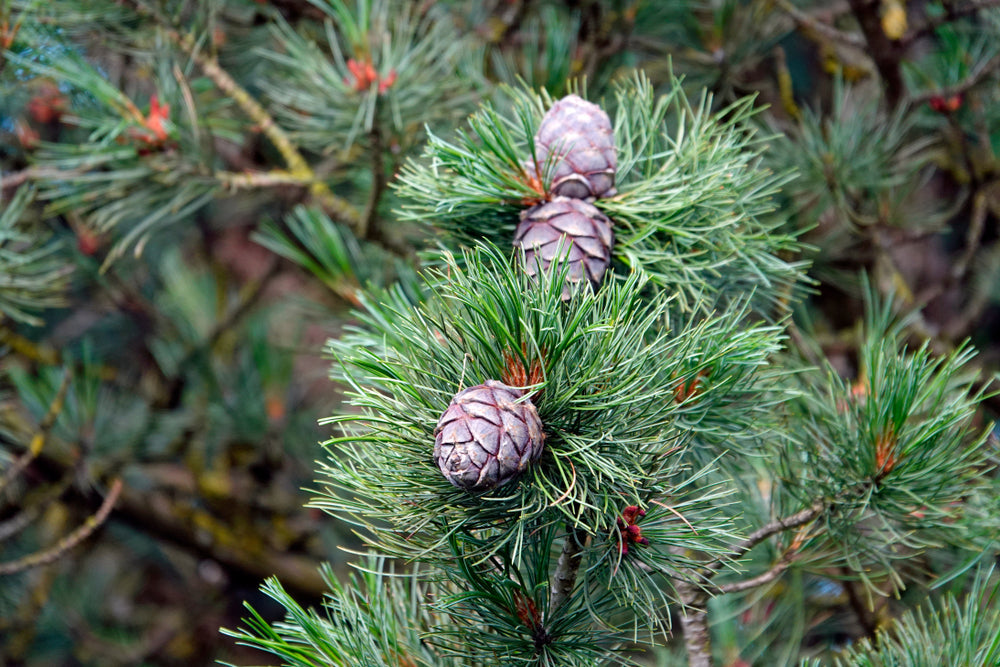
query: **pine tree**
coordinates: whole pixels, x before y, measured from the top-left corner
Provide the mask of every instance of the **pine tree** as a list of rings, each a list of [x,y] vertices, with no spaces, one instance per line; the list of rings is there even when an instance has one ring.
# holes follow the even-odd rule
[[[804,277],[799,266],[781,261],[777,254],[795,243],[768,226],[766,200],[784,178],[757,167],[747,105],[711,114],[706,103],[690,106],[675,81],[673,96],[658,99],[642,77],[621,84],[616,97],[615,134],[619,157],[616,197],[594,201],[615,223],[615,270],[594,293],[569,280],[568,263],[534,275],[510,256],[515,220],[528,202],[551,197],[551,164],[542,169],[541,188],[522,164],[535,150],[532,135],[551,99],[517,91],[511,117],[487,108],[473,116],[455,144],[432,135],[422,160],[409,163],[399,182],[407,216],[433,224],[442,248],[429,256],[428,292],[417,302],[396,291],[366,302],[357,329],[328,345],[336,377],[350,386],[356,412],[329,421],[345,433],[327,443],[332,453],[321,470],[325,489],[313,505],[354,525],[374,552],[430,567],[413,576],[431,587],[410,608],[430,605],[440,616],[435,625],[421,626],[424,642],[469,664],[558,664],[631,663],[630,649],[670,630],[670,609],[679,615],[691,665],[710,664],[707,618],[709,598],[770,588],[790,573],[835,572],[870,589],[903,586],[894,561],[915,558],[941,543],[983,549],[972,523],[984,518],[959,511],[971,497],[988,497],[986,433],[970,424],[984,390],[974,388],[967,347],[935,359],[926,347],[906,349],[903,324],[872,294],[859,357],[862,377],[851,386],[828,368],[806,368],[782,355],[788,300]],[[454,489],[429,457],[438,419],[458,390],[500,379],[528,392],[544,428],[544,452],[512,485]],[[371,661],[371,654],[351,653],[342,636],[355,632],[332,611],[329,619],[315,617],[275,631],[236,634],[243,640],[286,656],[296,642],[320,633],[335,650],[308,641],[315,653],[289,664],[326,660]],[[678,216],[694,230],[699,215],[712,216],[713,231],[676,244]],[[420,653],[420,645],[392,645],[375,665]],[[452,254],[453,239],[473,249]]]
[[[996,575],[981,564],[997,556],[996,404],[987,318],[996,289],[993,141],[997,19],[993,3],[850,2],[834,8],[765,1],[738,2],[418,3],[377,0],[259,3],[66,2],[15,2],[0,9],[0,130],[4,133],[0,243],[3,370],[3,540],[16,536],[0,560],[5,657],[34,660],[60,624],[73,628],[80,662],[197,659],[163,636],[192,637],[191,617],[203,612],[218,625],[224,600],[206,598],[178,618],[114,626],[97,602],[121,584],[121,573],[73,578],[68,564],[75,557],[94,573],[170,541],[187,600],[197,596],[191,582],[270,577],[226,641],[264,651],[286,665],[685,664],[951,664],[991,664],[997,660]],[[325,346],[333,384],[305,385],[287,347],[301,345],[302,318],[337,332]],[[346,542],[352,575],[325,564],[332,542]],[[297,512],[316,455],[321,457],[308,514]],[[944,273],[913,260],[911,248],[953,262]],[[317,412],[328,439],[322,454],[310,449]],[[165,586],[131,580],[127,587],[155,599]],[[293,307],[285,280],[319,305]],[[318,398],[336,386],[346,395],[343,407]]]

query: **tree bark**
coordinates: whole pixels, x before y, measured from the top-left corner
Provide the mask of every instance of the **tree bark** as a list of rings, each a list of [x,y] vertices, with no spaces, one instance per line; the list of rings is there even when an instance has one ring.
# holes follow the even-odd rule
[[[883,29],[879,13],[879,4],[872,0],[849,0],[850,7],[861,28],[868,46],[868,54],[873,60],[883,82],[886,106],[890,111],[894,111],[901,103],[905,92],[905,86],[902,73],[901,62],[904,48],[899,40],[890,40]]]
[[[581,562],[586,533],[580,529],[574,528],[569,531],[565,539],[555,572],[553,573],[549,606],[549,615],[553,612],[571,596]]]
[[[686,581],[678,580],[675,585],[684,607],[681,613],[681,625],[688,658],[689,667],[711,667],[712,661],[711,639],[708,626],[707,609],[707,595],[696,584]]]

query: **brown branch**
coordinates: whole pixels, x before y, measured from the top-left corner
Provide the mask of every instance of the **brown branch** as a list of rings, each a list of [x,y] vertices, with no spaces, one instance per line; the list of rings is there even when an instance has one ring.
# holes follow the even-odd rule
[[[683,605],[680,618],[688,660],[689,667],[711,667],[712,661],[711,638],[708,626],[707,609],[707,595],[694,584],[686,581],[677,581],[676,588]]]
[[[357,232],[359,238],[375,242],[387,250],[400,257],[407,259],[413,255],[413,249],[392,237],[386,235],[378,217],[378,206],[388,185],[389,179],[386,174],[384,137],[377,121],[370,132],[371,148],[371,161],[372,183],[361,224]],[[388,173],[392,173],[395,169],[390,169]]]
[[[71,371],[67,368],[64,372],[62,381],[52,401],[46,414],[41,421],[36,432],[33,436],[26,451],[19,456],[4,473],[0,481],[0,492],[14,479],[41,453],[50,432],[63,408],[71,377]]]
[[[320,180],[287,134],[257,100],[250,95],[228,72],[221,67],[216,58],[203,52],[191,34],[182,34],[167,17],[140,0],[135,6],[138,12],[151,16],[160,24],[166,36],[191,58],[220,91],[234,101],[278,150],[289,169],[290,173],[308,183],[311,193],[326,211],[353,230],[359,230],[361,223],[361,215],[351,203],[335,195],[325,183]]]
[[[192,554],[217,561],[234,577],[243,577],[255,585],[268,576],[278,576],[295,595],[318,600],[328,590],[319,572],[320,561],[308,556],[289,553],[274,548],[248,534],[217,519],[199,507],[194,499],[177,498],[175,493],[132,489],[126,486],[122,490],[114,517],[115,521],[123,522],[151,537],[174,545]],[[35,463],[40,474],[49,479],[60,479],[73,467],[72,463],[56,453],[43,452]],[[98,505],[94,495],[77,492],[70,500],[80,505]]]
[[[697,583],[700,576],[695,569],[688,568],[681,571],[679,576],[675,581],[674,587],[682,605],[680,616],[682,630],[689,667],[711,667],[712,661],[711,638],[708,626],[708,593],[705,588]],[[686,550],[677,546],[673,546],[668,549],[674,555],[682,558],[686,558]]]
[[[252,171],[242,172],[218,171],[213,174],[214,178],[222,183],[228,190],[234,190],[289,185],[293,186],[306,187],[310,185],[311,181],[291,172],[283,170],[272,170],[268,171]]]
[[[844,32],[827,23],[820,20],[815,16],[802,11],[796,7],[788,0],[776,0],[776,5],[790,17],[797,26],[811,32],[820,37],[858,49],[865,49],[865,41],[855,34]]]
[[[29,167],[22,170],[4,175],[0,173],[0,188],[4,191],[15,188],[27,182],[36,180],[47,179],[57,180],[74,176],[78,176],[84,174],[86,170],[78,169],[64,170],[46,167]]]
[[[43,488],[30,491],[18,499],[21,509],[18,513],[0,523],[0,542],[7,540],[21,531],[40,517],[45,509],[60,498],[72,485],[77,473],[76,469],[68,468],[60,481],[47,485],[38,485]]]
[[[1000,0],[973,0],[967,4],[956,8],[947,5],[947,10],[939,16],[931,18],[924,23],[914,28],[902,38],[902,42],[908,46],[920,38],[932,32],[942,25],[954,21],[959,18],[973,14],[981,10],[1000,6]]]
[[[866,609],[852,581],[845,579],[842,584],[843,587],[846,592],[850,605],[859,623],[863,628],[866,637],[874,640],[876,636],[877,626]],[[846,576],[850,573],[846,567],[841,567],[841,573]]]
[[[47,345],[34,342],[13,330],[2,323],[2,317],[0,317],[0,344],[6,345],[10,350],[33,362],[51,366],[61,364],[61,355],[59,350]]]
[[[949,98],[959,95],[963,95],[991,74],[1000,69],[1000,53],[984,63],[962,81],[954,85],[939,89],[935,91],[927,91],[907,98],[910,105],[917,105],[925,103],[936,97]]]
[[[978,191],[973,198],[972,212],[966,238],[966,246],[961,255],[955,260],[950,277],[954,281],[959,281],[964,278],[970,264],[978,250],[981,242],[988,210],[987,195],[982,191]]]
[[[709,571],[709,576],[720,569],[726,561],[740,558],[766,539],[781,532],[804,525],[814,520],[827,508],[826,501],[818,500],[810,507],[787,517],[777,519],[756,530],[745,539],[734,547],[726,556],[710,563],[707,567]]]
[[[337,219],[355,230],[360,228],[360,216],[356,208],[349,202],[335,195],[326,184],[317,179],[316,175],[286,134],[257,101],[250,96],[218,63],[214,57],[206,57],[194,48],[191,39],[181,39],[178,43],[201,67],[203,71],[216,85],[225,94],[235,101],[248,116],[257,123],[261,130],[275,146],[282,155],[291,173],[310,183],[310,192],[325,210]]]
[[[890,40],[883,30],[878,9],[878,4],[869,0],[849,0],[850,7],[862,30],[868,49],[868,54],[873,60],[883,82],[886,104],[890,110],[896,109],[903,99],[905,89],[901,66],[903,48],[899,41]]]
[[[104,523],[121,493],[123,486],[121,479],[117,478],[113,482],[110,490],[97,512],[86,520],[81,526],[47,550],[31,554],[17,560],[4,563],[0,563],[0,576],[13,574],[36,567],[52,563],[91,535],[98,527]]]
[[[969,227],[966,236],[966,247],[956,261],[948,278],[941,287],[941,291],[956,286],[966,277],[970,264],[979,251],[983,236],[988,209],[988,198],[981,187],[974,195]],[[950,341],[962,338],[967,335],[989,303],[989,291],[981,289],[970,289],[971,294],[960,312],[949,320],[943,328],[943,335]]]
[[[581,563],[584,544],[586,540],[586,533],[582,530],[573,527],[566,536],[552,579],[549,607],[548,611],[549,616],[570,597],[574,588],[578,570]]]
[[[369,134],[370,141],[372,182],[365,209],[358,231],[359,238],[366,238],[376,225],[377,208],[387,184],[387,180],[385,174],[383,138],[381,129],[377,119],[376,119]]]
[[[196,498],[154,490],[135,490],[126,486],[122,490],[114,518],[153,538],[170,543],[192,554],[217,561],[234,577],[241,577],[255,585],[268,576],[278,576],[297,596],[318,600],[327,590],[319,570],[321,561],[310,556],[291,553],[270,546],[260,537],[220,521],[200,507]],[[56,483],[72,472],[77,463],[67,454],[57,451],[44,450],[37,458],[33,467],[43,479]],[[76,506],[97,506],[101,503],[94,495],[77,491],[67,500]],[[5,439],[3,443],[15,450],[26,450],[23,444]],[[279,521],[282,515],[275,514],[273,521]]]
[[[795,560],[794,552],[788,551],[778,562],[765,572],[752,578],[719,585],[717,587],[718,592],[725,594],[726,593],[742,592],[771,582],[780,576]]]
[[[187,551],[215,560],[234,574],[241,574],[256,583],[270,576],[277,576],[291,589],[310,598],[320,598],[327,588],[319,572],[320,562],[307,556],[276,550],[220,521],[193,504],[185,504],[164,493],[126,489],[115,517],[137,528],[147,534],[167,541]]]

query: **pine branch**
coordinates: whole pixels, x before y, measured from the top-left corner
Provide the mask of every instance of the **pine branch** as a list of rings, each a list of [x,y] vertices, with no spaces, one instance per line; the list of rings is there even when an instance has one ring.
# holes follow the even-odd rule
[[[895,621],[890,631],[878,631],[875,636],[850,645],[835,660],[836,667],[881,667],[885,665],[996,665],[1000,660],[1000,588],[993,578],[995,566],[978,572],[963,602],[950,593],[922,608],[908,610]],[[803,663],[803,667],[819,667],[822,663],[818,660]]]
[[[41,225],[28,223],[22,219],[36,195],[35,187],[24,187],[16,190],[13,197],[0,211],[0,321],[14,320],[36,326],[42,324],[42,320],[33,314],[46,308],[64,305],[65,301],[64,293],[74,268],[58,256],[63,244],[57,241],[49,242],[49,236]]]
[[[849,578],[850,572],[848,568],[844,567],[839,569],[844,578],[841,584],[846,591],[849,603],[859,624],[863,629],[866,637],[870,639],[875,639],[878,627],[865,605],[858,592],[853,581]]]
[[[712,663],[711,637],[708,625],[707,592],[696,583],[685,578],[675,580],[674,585],[682,605],[680,612],[680,617],[685,648],[688,656],[688,667],[711,667]]]
[[[238,172],[216,171],[212,176],[230,190],[251,189],[263,187],[271,187],[287,185],[304,187],[308,187],[311,183],[309,179],[284,170],[272,170],[268,171],[254,171]]]
[[[86,172],[84,169],[65,170],[47,167],[36,167],[32,166],[13,173],[0,174],[0,190],[5,191],[9,189],[14,189],[28,182],[34,181],[59,180],[71,176],[79,176]]]
[[[964,17],[972,15],[982,10],[1000,6],[1000,0],[972,0],[960,6],[955,6],[950,3],[945,3],[945,11],[938,16],[932,17],[922,24],[909,31],[902,39],[903,44],[909,46],[923,37],[932,33],[941,26],[952,23]]]
[[[242,529],[235,529],[215,519],[198,507],[194,499],[167,492],[145,489],[139,490],[124,486],[114,515],[116,521],[122,521],[155,538],[167,541],[192,554],[213,559],[236,574],[258,581],[272,575],[278,576],[299,594],[308,599],[319,599],[327,588],[318,572],[321,562],[308,556],[276,550]],[[40,473],[50,480],[61,480],[75,465],[64,457],[45,451],[35,460]],[[71,498],[73,503],[81,505],[98,505],[92,494],[77,492]]]
[[[207,55],[199,48],[192,34],[183,34],[156,10],[140,1],[135,4],[138,12],[153,16],[160,24],[168,38],[185,52],[213,82],[217,88],[235,102],[269,139],[283,157],[292,175],[309,184],[310,192],[331,215],[356,230],[361,229],[361,217],[355,207],[347,201],[337,196],[320,180],[284,130],[259,103],[222,68],[214,56]]]
[[[111,488],[97,512],[86,520],[81,526],[47,550],[29,555],[14,561],[0,563],[0,576],[14,574],[29,569],[52,563],[91,535],[107,518],[118,499],[124,485],[120,478],[116,478],[112,483]]]
[[[169,384],[165,394],[169,396],[176,396],[185,379],[183,371],[196,359],[214,346],[222,336],[232,329],[254,306],[264,293],[265,289],[280,270],[280,264],[277,258],[272,257],[269,265],[263,276],[245,286],[238,302],[228,310],[224,316],[215,324],[209,334],[202,341],[189,347],[175,365],[169,379]]]
[[[795,556],[793,551],[789,551],[774,565],[768,570],[754,577],[747,579],[719,585],[716,589],[721,593],[733,593],[745,591],[771,582],[778,578],[795,560]]]
[[[192,553],[211,558],[232,571],[259,581],[262,577],[277,576],[298,593],[312,599],[321,597],[326,588],[318,572],[320,561],[306,556],[277,550],[267,546],[241,530],[227,525],[194,508],[191,500],[175,499],[164,493],[125,489],[116,517],[155,537],[166,540]]]
[[[357,233],[360,238],[365,238],[374,233],[377,224],[378,206],[387,185],[384,161],[384,145],[382,131],[377,119],[373,124],[369,137],[371,143],[369,150],[371,157],[371,175],[372,181],[364,213],[358,226]]]
[[[63,378],[46,414],[40,422],[37,431],[33,436],[26,451],[18,457],[4,473],[0,481],[0,493],[14,479],[41,453],[50,432],[63,408],[65,398],[69,387],[71,376],[70,369],[65,369]]]
[[[916,106],[927,103],[934,98],[940,97],[946,99],[963,95],[1000,69],[1000,53],[982,63],[964,79],[957,84],[936,90],[931,90],[908,97],[907,103],[912,106]]]
[[[15,535],[38,519],[49,505],[59,499],[72,485],[75,479],[77,470],[71,468],[67,470],[61,479],[47,485],[38,492],[27,492],[24,497],[19,499],[21,510],[16,514],[0,523],[0,542],[7,540]]]
[[[822,500],[817,500],[813,505],[792,515],[775,520],[756,530],[731,550],[725,558],[719,559],[707,565],[708,575],[710,577],[720,570],[727,561],[737,560],[768,538],[774,535],[796,527],[802,526],[812,521],[825,511],[828,504]]]
[[[794,6],[790,0],[776,0],[776,5],[782,10],[794,21],[797,26],[834,42],[840,43],[858,49],[864,49],[866,45],[864,39],[852,33],[844,32],[812,15],[806,13]]]
[[[554,613],[571,596],[582,560],[583,551],[587,536],[586,532],[578,528],[571,528],[565,538],[555,571],[552,576],[553,582],[549,604],[549,614]]]
[[[899,107],[905,93],[905,87],[901,65],[903,49],[899,41],[890,40],[883,30],[879,14],[878,3],[868,0],[848,0],[852,11],[860,25],[868,47],[868,54],[873,60],[878,70],[884,86],[885,102],[889,110],[894,110]]]

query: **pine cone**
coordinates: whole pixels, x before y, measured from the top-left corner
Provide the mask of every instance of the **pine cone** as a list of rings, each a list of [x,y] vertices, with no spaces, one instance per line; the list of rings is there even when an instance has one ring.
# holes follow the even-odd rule
[[[509,482],[540,456],[544,438],[541,422],[530,399],[522,399],[522,392],[497,381],[490,380],[484,384],[465,389],[456,395],[439,421],[435,431],[434,457],[442,473],[453,485],[471,491],[481,491],[494,488]]]
[[[613,239],[613,232],[610,220],[594,206],[581,200],[558,196],[550,202],[535,206],[522,212],[520,222],[515,233],[514,246],[523,250],[523,258],[526,270],[531,276],[536,276],[540,263],[542,270],[548,270],[554,261],[568,261],[570,265],[563,293],[563,299],[569,298],[573,286],[587,279],[595,289],[599,286],[610,262]]]
[[[551,189],[551,194],[582,199],[610,196],[615,194],[614,186],[616,165],[616,157],[611,122],[607,114],[598,106],[575,95],[569,95],[556,102],[544,116],[535,139],[538,161],[540,168],[550,159],[554,161]]]

